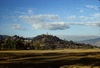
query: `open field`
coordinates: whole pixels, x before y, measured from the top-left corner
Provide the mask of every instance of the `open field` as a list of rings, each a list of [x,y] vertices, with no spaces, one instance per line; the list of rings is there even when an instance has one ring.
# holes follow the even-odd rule
[[[100,49],[86,49],[88,50],[84,49],[66,49],[62,50],[14,50],[10,51],[12,50],[7,51],[9,50],[5,51],[0,51],[0,68],[100,68]]]

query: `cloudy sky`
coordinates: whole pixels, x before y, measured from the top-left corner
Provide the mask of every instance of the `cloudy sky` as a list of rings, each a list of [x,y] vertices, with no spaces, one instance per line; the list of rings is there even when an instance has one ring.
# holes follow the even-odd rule
[[[98,0],[0,0],[0,34],[3,35],[8,35],[12,36],[13,35],[17,35],[27,37],[32,37],[36,36],[40,34],[44,34],[48,32],[50,34],[58,36],[62,38],[64,38],[69,37],[66,39],[71,39],[71,37],[73,37],[75,41],[76,37],[80,39],[80,37],[84,38],[93,37],[99,36],[100,32],[100,7],[100,1]]]

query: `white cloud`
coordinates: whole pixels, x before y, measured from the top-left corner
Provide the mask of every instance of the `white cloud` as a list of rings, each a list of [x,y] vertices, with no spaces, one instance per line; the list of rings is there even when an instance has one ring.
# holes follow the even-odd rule
[[[91,22],[89,23],[84,23],[84,25],[91,26],[95,26],[100,27],[100,22]]]
[[[14,11],[15,14],[27,14],[24,12],[20,11],[16,10],[18,11]],[[12,13],[11,12],[11,14],[12,14]]]
[[[90,26],[98,26],[99,23],[90,22],[92,23],[90,23],[89,21],[88,23],[84,23],[83,25]]]
[[[77,16],[77,17],[74,15],[70,15],[72,16],[67,16],[67,19],[70,20],[84,20],[85,21],[90,19],[90,17],[86,16]]]
[[[33,8],[19,8],[17,9],[13,12],[15,15],[33,15],[36,10]],[[10,14],[12,14],[11,12]],[[24,11],[23,12],[23,10],[24,10]]]
[[[57,15],[44,14],[43,15],[42,14],[38,15],[23,15],[18,17],[28,21],[29,22],[33,23],[37,23],[49,21],[55,20],[59,18],[59,16]]]
[[[100,22],[95,22],[97,23],[91,23],[92,26],[96,26],[100,27]]]
[[[92,14],[93,17],[96,18],[100,18],[100,13],[96,13]]]
[[[70,25],[74,25],[87,26],[95,26],[100,27],[100,21],[95,21],[93,22],[73,22],[68,24]]]
[[[98,6],[94,5],[86,5],[87,8],[98,10],[99,9]]]
[[[44,15],[41,14],[39,15],[34,15],[34,18],[45,20],[46,19],[53,20],[54,18],[54,20],[59,18],[59,16],[58,15],[48,14],[42,14]]]
[[[80,9],[80,13],[84,13],[84,10],[82,9]]]
[[[56,22],[55,20],[59,19],[59,16],[57,15],[52,15],[48,14],[40,15],[42,14],[38,15],[23,15],[18,17],[22,19],[23,19],[23,20],[28,22],[28,23],[32,24],[32,26],[36,29],[42,29],[55,30],[61,30],[68,29],[70,25],[75,25],[88,26],[100,26],[100,21],[95,22],[97,21],[91,22],[82,22],[84,23],[80,22]],[[90,20],[91,18],[92,17],[84,16],[81,16],[77,17],[78,19],[85,20]],[[76,16],[69,16],[69,19],[76,19]],[[98,17],[98,14],[97,15]],[[95,16],[96,16],[96,15],[95,14]]]
[[[86,16],[82,15],[84,16],[77,16],[73,15],[67,16],[67,20],[74,20],[75,22],[80,21],[84,21],[84,22],[88,21],[86,22],[91,21],[100,21],[100,13],[93,13],[95,14],[91,14]]]
[[[18,30],[25,30],[25,28],[24,28],[19,24],[13,24],[12,23],[11,28]]]
[[[54,23],[51,22],[49,23],[43,23],[33,24],[33,27],[37,29],[42,29],[55,30],[62,30],[70,28],[68,27],[70,26],[63,22],[52,22]]]
[[[43,15],[41,14],[39,15],[33,15],[29,16],[31,15],[27,16],[29,15],[25,16],[20,16],[18,17],[27,21],[27,22],[32,24],[35,29],[42,29],[55,30],[62,30],[67,29],[70,27],[68,25],[63,22],[55,22],[58,18],[59,20],[59,16],[58,15],[44,14]]]
[[[82,20],[89,20],[89,17],[85,16],[80,16],[79,18]]]
[[[76,16],[74,15],[70,15],[72,16],[67,16],[67,19],[70,20],[75,20],[76,18]]]
[[[29,9],[28,12],[29,13],[31,14],[33,12],[32,9]]]
[[[94,19],[95,18],[100,17],[100,13],[96,13],[91,15],[92,16],[74,16],[76,15],[67,16],[67,20],[74,20],[75,22],[70,22],[72,23],[68,22],[60,21],[62,22],[59,21],[60,17],[58,15],[54,14],[39,14],[37,15],[33,14],[32,15],[33,11],[32,9],[28,9],[26,14],[24,16],[23,14],[19,16],[20,19],[31,24],[33,27],[33,28],[37,29],[41,29],[56,30],[61,30],[68,29],[70,25],[76,25],[91,26],[100,26],[99,22],[91,22],[92,23],[88,22],[85,21],[89,21],[92,20],[93,21]],[[97,6],[89,5],[85,6],[88,8],[95,9],[97,10]],[[20,26],[17,25],[12,28],[16,29],[24,29]],[[80,9],[80,12],[82,13],[85,11],[82,9]],[[84,23],[77,22],[78,21],[84,21]]]

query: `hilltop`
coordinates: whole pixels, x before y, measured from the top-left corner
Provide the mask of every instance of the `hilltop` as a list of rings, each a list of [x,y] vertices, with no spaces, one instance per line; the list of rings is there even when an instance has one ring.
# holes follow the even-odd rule
[[[32,41],[35,43],[33,44],[37,43],[39,45],[40,49],[61,49],[65,48],[70,49],[80,49],[78,48],[85,49],[91,48],[95,48],[97,47],[89,44],[79,43],[74,42],[71,40],[72,41],[63,40],[56,36],[45,34],[41,34],[43,35],[39,35],[35,37],[34,37]]]

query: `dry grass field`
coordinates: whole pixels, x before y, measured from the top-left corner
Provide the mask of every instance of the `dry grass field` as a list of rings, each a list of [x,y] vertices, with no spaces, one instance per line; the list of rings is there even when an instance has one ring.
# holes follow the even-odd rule
[[[88,50],[84,49],[65,49],[63,50],[14,50],[0,51],[0,68],[100,68],[100,49],[86,49]]]

